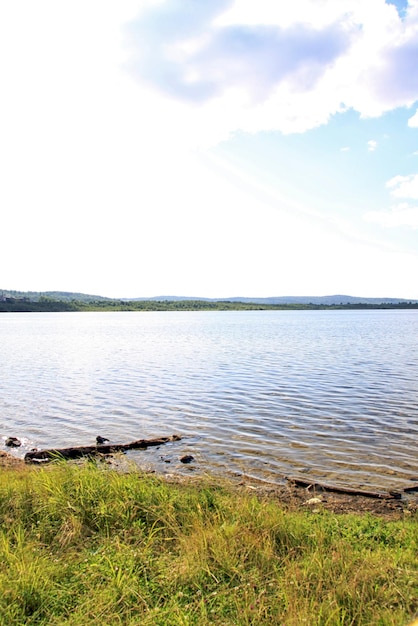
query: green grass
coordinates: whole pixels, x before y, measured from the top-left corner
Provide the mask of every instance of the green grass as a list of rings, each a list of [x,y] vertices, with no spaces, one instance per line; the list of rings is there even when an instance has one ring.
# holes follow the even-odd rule
[[[48,468],[0,469],[0,622],[2,626],[103,624],[112,625],[274,625],[405,625],[418,610],[418,518],[413,515],[394,523],[370,516],[334,515],[328,512],[287,511],[278,504],[242,494],[225,485],[205,483],[173,485],[135,471],[126,474],[100,469],[91,463],[84,466],[58,464]]]

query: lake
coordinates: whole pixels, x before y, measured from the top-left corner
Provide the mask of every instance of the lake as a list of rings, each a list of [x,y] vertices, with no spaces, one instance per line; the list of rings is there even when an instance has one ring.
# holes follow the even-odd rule
[[[410,310],[315,311],[27,313],[0,314],[0,437],[17,436],[24,445],[12,453],[22,456],[28,449],[93,444],[98,433],[117,443],[177,433],[183,437],[182,442],[128,454],[143,467],[166,473],[203,472],[242,475],[278,484],[286,475],[356,487],[394,489],[411,486],[411,481],[418,482],[418,311]],[[193,454],[195,461],[186,467],[179,462],[181,454]]]

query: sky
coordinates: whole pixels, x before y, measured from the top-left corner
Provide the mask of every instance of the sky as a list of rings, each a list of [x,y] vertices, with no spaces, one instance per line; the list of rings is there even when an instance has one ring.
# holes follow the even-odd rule
[[[343,295],[418,299],[418,0],[227,0],[1,0],[0,11],[0,289],[31,291],[69,291],[120,298],[170,295],[212,298]]]

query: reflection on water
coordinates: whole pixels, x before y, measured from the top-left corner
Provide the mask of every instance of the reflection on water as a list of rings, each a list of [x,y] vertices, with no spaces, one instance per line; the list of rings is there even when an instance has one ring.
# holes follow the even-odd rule
[[[0,318],[0,436],[16,435],[25,441],[19,455],[32,447],[61,447],[94,443],[99,432],[117,443],[176,432],[183,436],[182,442],[157,451],[138,452],[133,457],[162,471],[177,471],[180,453],[191,452],[196,459],[195,468],[242,473],[274,482],[286,475],[304,476],[356,486],[403,488],[418,480],[417,438],[418,430],[418,311],[372,311],[218,312],[2,314]]]

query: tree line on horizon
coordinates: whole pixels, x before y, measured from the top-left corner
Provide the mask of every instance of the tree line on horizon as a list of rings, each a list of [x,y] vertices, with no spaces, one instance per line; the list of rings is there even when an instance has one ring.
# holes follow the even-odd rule
[[[222,300],[201,300],[197,299],[183,300],[127,300],[98,298],[94,300],[64,299],[43,296],[33,299],[28,296],[18,297],[11,297],[3,296],[0,300],[0,312],[57,312],[110,311],[203,311],[278,310],[326,310],[357,309],[418,309],[418,302],[408,301],[381,303],[369,303],[365,302],[332,304],[298,303],[265,304],[246,302]]]

